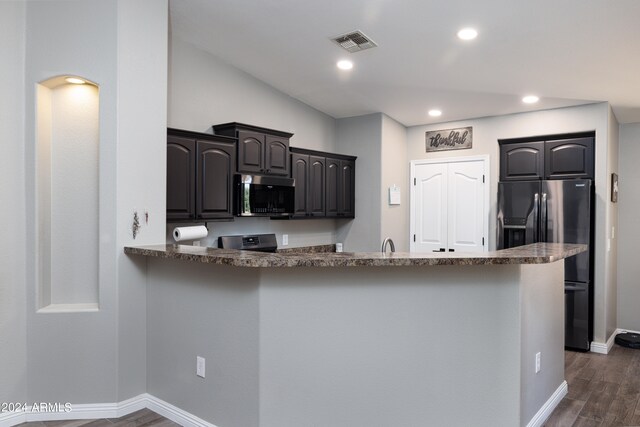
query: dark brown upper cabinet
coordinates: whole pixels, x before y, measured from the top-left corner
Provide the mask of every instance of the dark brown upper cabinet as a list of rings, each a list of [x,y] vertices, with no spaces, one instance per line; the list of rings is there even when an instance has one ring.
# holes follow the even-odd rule
[[[296,198],[294,218],[317,218],[321,217],[338,218],[355,218],[355,165],[356,157],[292,147],[291,154],[292,173],[291,177],[295,179],[295,190]]]
[[[168,134],[167,139],[167,185],[166,216],[167,220],[178,220],[195,218],[196,203],[195,196],[196,140],[174,135]]]
[[[238,138],[237,165],[237,171],[241,173],[278,175],[289,176],[290,172],[289,140],[293,134],[286,132],[233,122],[213,126],[213,130],[217,135],[221,135]]]
[[[347,159],[326,158],[326,171],[327,175],[326,182],[326,217],[340,217],[351,218],[355,217],[355,160]]]
[[[594,178],[594,162],[595,158],[594,145],[595,138],[593,133],[580,133],[582,134],[559,135],[544,136],[509,140],[500,140],[500,181],[553,179]]]
[[[355,160],[347,160],[341,159],[340,164],[339,199],[338,210],[338,216],[342,216],[351,218],[355,217]]]
[[[545,174],[547,179],[593,178],[594,174],[594,139],[591,137],[549,141],[545,142]]]
[[[233,197],[233,176],[235,172],[236,158],[236,139],[227,137],[200,133],[169,128],[167,136],[167,221],[187,221],[233,219],[232,201]]]
[[[294,153],[291,154],[292,173],[291,177],[295,179],[295,202],[294,217],[325,217],[325,157],[306,154]]]
[[[235,171],[235,144],[230,144],[226,142],[197,140],[197,155],[198,163],[197,167],[196,200],[196,217],[202,219],[232,218],[233,182],[233,175]]]
[[[330,217],[334,217],[338,216],[340,195],[339,193],[340,183],[340,159],[326,158],[326,216]]]
[[[505,144],[500,146],[500,181],[525,180],[536,180],[543,179],[544,175],[544,141],[514,144]]]
[[[289,174],[289,137],[285,138],[279,136],[267,135],[265,137],[266,142],[265,151],[265,165],[266,173],[288,176]]]
[[[294,213],[294,217],[304,216],[308,216],[309,208],[308,198],[309,186],[309,171],[310,167],[309,162],[309,155],[295,153],[291,153],[291,176],[295,181],[295,192]]]
[[[325,183],[326,179],[325,177],[326,173],[325,166],[326,159],[324,157],[309,155],[309,188],[307,196],[308,202],[308,212],[310,217],[321,217],[326,215],[325,200],[326,196]]]
[[[260,173],[264,171],[263,155],[265,143],[264,139],[264,135],[253,132],[240,131],[237,133],[238,137],[238,171],[250,173]]]

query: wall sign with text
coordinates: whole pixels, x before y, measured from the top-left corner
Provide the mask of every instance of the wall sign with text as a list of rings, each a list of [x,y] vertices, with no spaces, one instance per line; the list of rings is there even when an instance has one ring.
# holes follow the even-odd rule
[[[426,152],[451,150],[462,149],[468,149],[472,148],[472,127],[465,127],[461,128],[433,131],[428,131],[425,133],[426,137]]]

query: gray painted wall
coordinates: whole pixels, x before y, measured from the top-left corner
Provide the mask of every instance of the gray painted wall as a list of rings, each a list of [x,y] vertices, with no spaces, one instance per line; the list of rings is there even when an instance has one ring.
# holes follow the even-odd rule
[[[640,239],[640,216],[638,212],[640,208],[640,192],[637,187],[640,182],[640,168],[638,168],[638,159],[640,159],[640,123],[626,124],[620,126],[619,167],[619,229],[616,227],[616,236],[619,240],[619,263],[618,268],[617,319],[619,328],[640,331],[640,311],[637,306],[640,300],[640,264],[637,260],[637,246]]]
[[[125,257],[121,250],[125,245],[164,242],[164,199],[166,104],[166,74],[168,5],[166,1],[89,0],[81,2],[54,1],[26,2],[26,166],[25,173],[27,201],[27,329],[28,401],[87,403],[115,402],[143,392],[146,388],[146,365],[145,264]],[[54,76],[72,73],[88,78],[100,85],[99,260],[99,311],[91,313],[37,313],[35,282],[37,267],[35,261],[37,231],[33,228],[35,205],[34,90],[35,83]],[[130,235],[134,208],[150,211],[150,223],[144,225],[136,242]]]
[[[25,234],[24,153],[24,55],[25,31],[25,2],[0,2],[0,53],[3,63],[0,69],[0,115],[1,119],[0,130],[3,152],[0,159],[0,197],[5,207],[0,212],[0,220],[6,227],[3,243],[0,248],[0,349],[0,402],[22,402],[27,400],[26,385],[27,380],[26,343],[25,244]]]
[[[160,244],[165,242],[166,186],[166,129],[167,95],[168,31],[168,0],[118,0],[118,55],[117,202],[117,246],[116,251],[118,287],[117,291],[118,375],[118,390],[117,401],[122,401],[145,392],[147,388],[146,365],[146,338],[147,334],[146,309],[146,265],[143,260],[127,257],[121,248],[128,245]],[[145,209],[149,214],[149,224],[143,220],[139,236],[134,240],[132,236],[131,227],[134,209],[138,211],[143,219]]]
[[[319,426],[345,427],[366,426],[518,426],[520,419],[520,359],[519,292],[517,282],[520,276],[519,266],[437,266],[431,267],[300,269],[264,269],[261,281],[260,427]],[[459,401],[469,402],[461,411]]]
[[[522,352],[521,357],[521,425],[526,425],[547,401],[558,389],[564,381],[564,329],[560,325],[564,325],[564,260],[550,265],[521,265],[521,278],[522,286],[520,287]],[[535,354],[541,352],[541,371],[535,374]]]
[[[368,115],[337,120],[337,138],[339,152],[358,156],[356,163],[355,220],[346,222],[342,219],[338,226],[337,242],[343,242],[345,251],[379,251],[382,242],[381,233],[381,164],[382,114],[377,113]]]
[[[27,198],[27,249],[28,389],[28,399],[35,401],[61,401],[79,403],[115,401],[117,363],[115,356],[117,347],[116,320],[115,216],[116,148],[117,68],[117,1],[48,2],[27,2],[26,79],[26,164]],[[34,154],[34,87],[37,82],[68,73],[77,74],[98,83],[100,87],[100,226],[99,258],[100,271],[98,282],[100,311],[93,313],[76,313],[42,314],[35,311],[36,303],[35,280],[38,266],[34,263],[37,245],[34,222],[36,188],[34,184],[36,161]]]
[[[220,427],[258,427],[259,335],[259,269],[247,269],[149,258],[148,279],[148,389],[149,393]],[[196,376],[196,356],[204,357],[206,362],[206,374],[204,379]]]
[[[607,313],[613,308],[611,298],[606,295],[614,285],[611,281],[610,270],[616,266],[615,251],[607,252],[606,247],[608,235],[607,228],[613,213],[610,208],[609,196],[610,176],[610,168],[614,167],[609,158],[610,116],[610,108],[607,102],[576,107],[548,110],[432,125],[416,126],[408,129],[408,154],[409,160],[477,155],[489,155],[491,164],[491,187],[489,245],[491,249],[495,248],[496,225],[497,185],[499,178],[498,139],[596,130],[596,163],[595,168],[596,206],[595,257],[595,298],[594,341],[601,343],[606,342],[614,325],[609,324],[611,320]],[[460,127],[473,126],[474,140],[472,149],[429,153],[425,153],[425,131]]]
[[[388,116],[382,115],[381,157],[381,238],[392,237],[397,251],[409,251],[409,195],[410,190],[409,181],[410,170],[407,155],[407,130],[404,126]],[[393,184],[401,189],[401,205],[389,205],[389,189]]]
[[[179,39],[172,38],[169,67],[169,93],[168,126],[209,133],[213,124],[239,122],[292,132],[291,146],[331,152],[336,152],[336,124],[333,118],[279,91],[246,73],[223,62],[209,53]],[[289,234],[289,247],[335,243],[336,221],[329,219],[294,221],[273,221],[263,218],[236,218],[234,222],[209,222],[210,235],[202,241],[202,245],[216,246],[217,236],[250,233],[276,233],[279,244],[282,247],[282,234]],[[168,224],[167,229],[167,240],[172,242],[171,233],[174,226],[190,224]],[[339,150],[346,154],[353,154]]]
[[[148,392],[219,426],[300,426],[421,425],[427,418],[435,425],[524,426],[564,381],[563,329],[554,327],[563,317],[563,263],[525,266],[452,266],[393,268],[352,268],[248,269],[161,259],[148,259]],[[195,356],[206,357],[206,378],[195,375]],[[542,371],[535,375],[533,362],[536,351],[542,352]],[[471,403],[460,413],[458,399]]]

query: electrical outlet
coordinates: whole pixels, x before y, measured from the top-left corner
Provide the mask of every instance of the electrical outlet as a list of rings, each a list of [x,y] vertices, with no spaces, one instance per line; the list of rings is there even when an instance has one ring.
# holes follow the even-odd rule
[[[539,351],[535,356],[535,373],[539,373],[541,369],[541,354]]]
[[[288,234],[283,234],[282,239],[282,245],[285,246],[289,244],[288,239]]]
[[[198,356],[197,355],[196,368],[196,372],[197,376],[204,378],[205,378],[205,358]]]

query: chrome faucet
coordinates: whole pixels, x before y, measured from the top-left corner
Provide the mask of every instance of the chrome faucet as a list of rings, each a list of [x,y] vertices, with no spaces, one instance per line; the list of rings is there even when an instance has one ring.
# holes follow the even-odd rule
[[[388,243],[391,249],[391,252],[395,252],[395,247],[394,243],[390,237],[386,237],[388,238],[385,238],[382,244],[382,250],[381,248],[382,253],[386,253],[387,245]]]

